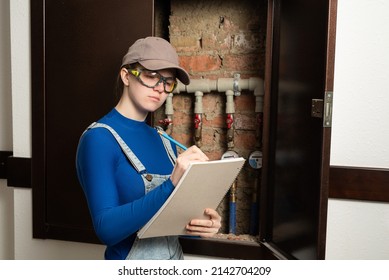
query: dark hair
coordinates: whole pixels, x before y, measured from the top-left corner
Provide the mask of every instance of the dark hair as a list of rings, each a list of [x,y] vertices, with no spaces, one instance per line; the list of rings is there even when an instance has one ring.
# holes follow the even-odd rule
[[[123,92],[124,85],[122,80],[121,77],[120,70],[118,74],[119,75],[117,75],[114,92],[116,101],[118,102],[120,99]],[[133,63],[135,64],[128,64],[124,65],[119,69],[121,70],[123,68],[129,69],[134,68],[136,67],[137,63]]]

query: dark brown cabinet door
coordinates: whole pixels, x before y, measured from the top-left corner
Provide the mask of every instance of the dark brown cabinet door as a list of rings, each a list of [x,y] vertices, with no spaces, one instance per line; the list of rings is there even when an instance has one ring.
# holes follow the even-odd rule
[[[116,76],[120,67],[122,56],[136,39],[153,34],[153,1],[115,0],[111,1],[99,0],[68,0],[62,1],[42,0],[31,2],[32,66],[32,107],[32,130],[33,140],[32,169],[34,237],[80,241],[98,241],[94,234],[85,200],[77,179],[75,167],[75,155],[79,137],[88,125],[106,113],[115,105],[116,99],[114,91]]]
[[[312,117],[312,100],[324,99],[325,94],[329,89],[327,76],[333,74],[328,70],[334,66],[331,57],[329,31],[332,27],[329,15],[334,3],[328,0],[275,0],[269,2],[267,49],[266,93],[268,97],[266,101],[267,121],[265,125],[265,153],[264,176],[262,186],[262,197],[261,238],[275,250],[281,252],[288,258],[305,259],[324,259],[328,184],[330,127],[323,127],[323,117]]]

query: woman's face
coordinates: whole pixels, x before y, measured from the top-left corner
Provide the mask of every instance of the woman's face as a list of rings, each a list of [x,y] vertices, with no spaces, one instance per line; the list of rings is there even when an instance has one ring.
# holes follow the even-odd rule
[[[149,87],[155,84],[150,82],[145,78],[146,76],[144,72],[138,77],[134,76],[139,73],[135,73],[135,75],[127,69],[123,68],[122,70],[122,78],[124,85],[123,95],[127,95],[125,99],[129,104],[131,111],[139,116],[147,116],[148,112],[153,112],[163,105],[166,100],[169,94],[165,92],[164,85],[162,81],[157,85],[153,87]],[[163,69],[155,72],[165,78],[170,77],[175,79],[175,70],[171,69]],[[147,84],[148,86],[143,85]],[[140,82],[139,77],[141,80]]]

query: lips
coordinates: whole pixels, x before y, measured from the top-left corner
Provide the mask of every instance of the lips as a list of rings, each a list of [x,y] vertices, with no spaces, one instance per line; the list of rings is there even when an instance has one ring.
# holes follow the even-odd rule
[[[152,101],[159,102],[160,102],[160,97],[156,96],[149,96],[149,97]]]

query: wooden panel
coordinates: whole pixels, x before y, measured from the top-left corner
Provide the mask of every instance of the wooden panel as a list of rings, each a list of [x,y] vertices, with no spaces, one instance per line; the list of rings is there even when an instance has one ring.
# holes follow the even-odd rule
[[[7,162],[9,157],[13,155],[13,152],[11,151],[0,151],[0,179],[7,179]]]
[[[258,244],[249,242],[240,242],[227,240],[215,239],[187,238],[180,238],[180,242],[182,246],[184,253],[191,254],[210,256],[214,256],[226,258],[253,260],[274,260],[278,259],[275,254],[262,244]]]
[[[389,202],[389,169],[373,169],[358,167],[353,167],[331,166],[330,173],[330,180],[329,197],[333,198],[361,200],[385,202]]]
[[[330,161],[331,131],[331,127],[323,127],[322,146],[321,171],[320,185],[319,212],[317,244],[317,259],[325,259],[326,243],[327,223],[328,201],[329,183]],[[337,11],[337,0],[329,0],[328,8],[328,23],[327,28],[328,32],[326,52],[326,59],[325,92],[333,92],[334,71],[335,53],[336,33]]]
[[[88,208],[76,175],[75,162],[76,150],[79,138],[86,127],[112,109],[117,100],[114,91],[115,82],[121,63],[121,59],[130,45],[138,38],[153,35],[153,1],[117,0],[112,1],[98,0],[79,1],[75,0],[56,1],[52,0],[31,1],[32,66],[32,169],[34,237],[73,240],[79,236],[82,240],[93,231]],[[91,240],[95,240],[95,236],[91,236]]]
[[[324,257],[319,250],[323,251],[322,240],[323,236],[319,234],[320,226],[325,223],[326,217],[321,215],[326,212],[326,197],[328,185],[322,183],[327,181],[328,157],[323,159],[322,152],[327,152],[330,134],[323,131],[322,119],[311,117],[311,99],[323,99],[326,87],[327,47],[329,0],[316,1],[302,0],[287,1],[283,0],[269,1],[266,72],[265,87],[265,111],[264,139],[264,157],[261,205],[265,216],[261,215],[261,241],[274,243],[281,250],[298,259],[319,259]]]

